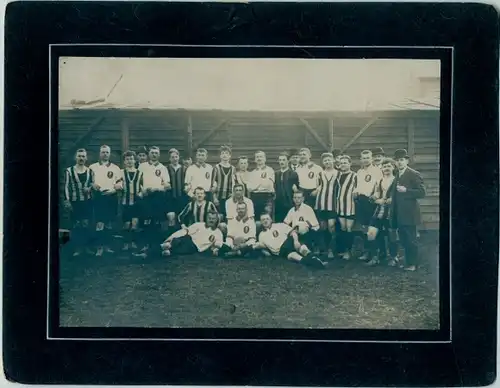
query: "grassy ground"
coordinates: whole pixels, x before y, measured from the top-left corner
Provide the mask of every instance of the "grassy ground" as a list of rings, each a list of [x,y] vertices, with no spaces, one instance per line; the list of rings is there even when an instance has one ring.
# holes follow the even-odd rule
[[[190,327],[283,328],[370,328],[399,329],[438,329],[437,258],[437,236],[423,234],[421,238],[421,268],[415,274],[385,266],[369,268],[355,259],[348,262],[340,260],[333,261],[326,270],[310,270],[281,258],[243,259],[228,260],[195,256],[172,259],[139,259],[122,255],[98,257],[60,258],[60,326],[129,327]]]

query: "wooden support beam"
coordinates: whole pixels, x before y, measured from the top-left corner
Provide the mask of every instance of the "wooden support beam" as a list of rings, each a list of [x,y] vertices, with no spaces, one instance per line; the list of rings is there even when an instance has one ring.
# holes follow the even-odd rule
[[[343,152],[347,150],[359,137],[377,121],[378,117],[374,117],[362,128],[358,132],[347,144],[342,147],[341,151]]]
[[[202,146],[209,140],[219,131],[224,128],[227,124],[227,120],[224,120],[219,124],[215,127],[210,130],[204,137],[204,138],[197,143],[194,148],[194,150],[195,150]]]
[[[73,161],[74,155],[77,149],[81,148],[83,144],[86,144],[91,137],[94,131],[101,125],[105,118],[104,116],[100,116],[100,117],[93,121],[84,134],[78,138],[68,150],[65,155],[63,159],[65,160],[67,165],[71,164]]]
[[[329,151],[332,152],[334,148],[334,122],[332,118],[330,118],[329,117],[328,122],[329,146]]]
[[[192,157],[193,145],[193,131],[192,116],[188,114],[187,131],[187,136],[186,155],[188,157]]]
[[[410,161],[414,162],[415,152],[415,120],[411,117],[408,121],[407,129],[408,143],[408,154],[410,158]]]
[[[307,130],[315,140],[315,141],[323,147],[326,152],[327,150],[328,152],[329,148],[320,137],[317,133],[305,119],[301,118],[298,120],[300,120]]]
[[[121,126],[122,140],[121,144],[122,150],[121,149],[122,153],[130,149],[130,144],[129,125],[129,121],[126,119],[122,119]]]

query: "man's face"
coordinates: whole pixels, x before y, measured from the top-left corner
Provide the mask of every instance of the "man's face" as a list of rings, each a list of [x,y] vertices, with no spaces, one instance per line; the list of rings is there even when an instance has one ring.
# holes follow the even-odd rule
[[[217,214],[209,214],[207,218],[207,224],[208,226],[213,228],[217,226],[218,221],[218,217]]]
[[[175,152],[174,152],[170,154],[170,161],[171,163],[176,165],[177,163],[178,165],[179,159],[179,154]]]
[[[400,158],[396,160],[397,166],[398,169],[400,170],[405,169],[408,165],[408,159],[404,158]]]
[[[293,196],[293,201],[296,206],[297,206],[301,205],[304,201],[304,197],[302,193],[294,193]]]
[[[328,157],[323,158],[323,164],[325,168],[330,169],[334,167],[334,160],[333,158],[328,156]]]
[[[340,154],[339,156],[336,156],[335,161],[336,165],[340,165],[341,158]]]
[[[382,167],[382,171],[384,175],[392,175],[394,170],[394,166],[389,162],[385,163],[380,167]]]
[[[196,200],[200,202],[204,200],[205,198],[205,194],[204,190],[198,190],[200,189],[196,190],[195,194]]]
[[[110,157],[110,149],[108,148],[102,148],[100,151],[100,160],[103,161],[109,161]]]
[[[149,152],[149,159],[153,162],[155,162],[159,160],[160,155],[160,151],[157,149],[151,149]]]
[[[134,167],[135,165],[135,160],[134,156],[126,156],[124,160],[125,167],[130,168]]]
[[[139,163],[142,163],[147,162],[148,158],[147,154],[144,152],[142,152],[137,155],[137,156]]]
[[[280,168],[286,168],[288,165],[288,160],[286,156],[279,156],[279,158],[278,160]]]
[[[361,154],[360,160],[361,166],[366,167],[372,164],[372,156],[369,154]]]
[[[234,189],[233,194],[236,199],[241,199],[243,196],[243,188],[240,186],[236,186]]]
[[[294,154],[296,155],[292,155],[290,159],[290,163],[293,165],[298,165],[300,160],[300,158],[298,154]]]
[[[87,160],[87,156],[86,152],[78,152],[76,155],[76,163],[81,166],[85,164]]]
[[[246,216],[247,208],[246,204],[242,203],[244,204],[238,204],[237,207],[237,211],[238,217],[243,218]]]
[[[382,161],[384,157],[384,155],[379,154],[375,154],[377,155],[374,155],[373,160],[374,164],[379,165]]]
[[[351,164],[347,158],[342,158],[340,161],[339,166],[340,170],[344,172],[349,171]]]
[[[309,162],[309,155],[307,151],[304,150],[300,152],[300,161],[301,163],[305,163]]]
[[[231,159],[231,153],[228,151],[222,151],[220,155],[220,160],[224,162],[229,162]]]
[[[255,156],[255,161],[257,165],[264,165],[266,161],[266,159],[264,155],[262,154],[258,154],[256,155]]]
[[[192,165],[192,159],[190,158],[186,158],[188,159],[184,159],[183,163],[185,167],[190,167],[188,166]]]
[[[270,216],[271,215],[265,214],[261,216],[260,219],[262,226],[267,229],[268,228],[270,227],[272,223],[272,220]]]
[[[197,162],[200,163],[205,163],[207,159],[207,153],[203,152],[197,152],[196,157]]]
[[[248,159],[240,159],[238,164],[239,168],[240,171],[245,172],[248,170]]]

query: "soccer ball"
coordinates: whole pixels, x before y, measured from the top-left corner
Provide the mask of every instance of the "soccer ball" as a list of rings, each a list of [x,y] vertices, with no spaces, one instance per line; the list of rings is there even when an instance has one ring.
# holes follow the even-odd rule
[[[298,233],[302,235],[307,233],[309,231],[309,227],[307,223],[302,221],[297,223],[297,229]]]

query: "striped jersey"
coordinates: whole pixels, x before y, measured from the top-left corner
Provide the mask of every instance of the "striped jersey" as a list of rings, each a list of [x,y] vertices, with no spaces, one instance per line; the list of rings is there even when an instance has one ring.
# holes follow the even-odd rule
[[[87,193],[83,192],[85,188],[91,188],[93,181],[93,175],[92,170],[85,166],[83,171],[78,172],[75,165],[71,167],[68,167],[65,171],[65,182],[64,186],[65,200],[73,202],[80,201],[84,201],[90,199],[91,193],[89,189]]]
[[[355,205],[353,197],[353,193],[356,186],[357,180],[356,172],[350,171],[343,173],[339,173],[337,180],[337,213],[339,217],[355,216]]]
[[[228,199],[232,195],[232,191],[235,183],[235,178],[236,170],[234,166],[223,166],[220,162],[213,168],[213,181],[215,184],[216,189],[214,194],[216,195],[218,199]]]
[[[235,183],[243,185],[244,189],[244,195],[245,197],[249,197],[249,191],[247,185],[250,179],[250,172],[248,171],[243,172],[241,171],[237,171],[235,177]]]
[[[338,183],[337,179],[339,172],[335,169],[330,170],[324,170],[319,173],[319,182],[318,191],[316,199],[315,209],[323,211],[336,211],[336,197],[337,183]]]
[[[181,198],[185,196],[185,190],[184,192],[185,182],[185,177],[187,168],[179,164],[174,168],[170,163],[167,168],[170,179],[171,189],[171,193],[173,198]]]
[[[377,199],[386,199],[392,198],[395,186],[395,179],[394,175],[389,177],[384,177],[378,181],[375,188],[374,197]],[[381,205],[377,205],[374,216],[378,219],[390,219],[390,213],[391,205],[387,204],[383,204]]]
[[[137,169],[130,171],[123,169],[122,172],[123,192],[122,193],[121,203],[124,205],[129,206],[135,205],[138,199],[137,195],[142,191],[143,181],[143,176],[141,172]]]
[[[191,225],[198,222],[207,222],[208,214],[210,212],[217,212],[215,205],[210,201],[204,201],[200,203],[194,201],[190,201],[178,216],[178,220],[181,225]]]

